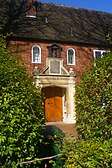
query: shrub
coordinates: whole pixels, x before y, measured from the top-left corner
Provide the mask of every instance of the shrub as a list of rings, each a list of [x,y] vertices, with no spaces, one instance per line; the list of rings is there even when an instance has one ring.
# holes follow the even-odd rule
[[[99,138],[86,141],[84,140],[73,140],[75,141],[68,139],[70,140],[65,140],[64,144],[63,142],[63,146],[62,155],[65,156],[61,158],[65,159],[65,167],[68,168],[103,168],[111,168],[112,166],[112,139],[111,139],[108,141],[106,141],[102,142],[101,139],[97,139]]]
[[[79,134],[78,139],[68,139],[63,142],[62,149],[62,157],[65,161],[65,167],[69,168],[73,167],[73,168],[77,167],[78,168],[111,168],[112,166],[112,121],[112,68],[112,52],[105,54],[102,59],[97,61],[95,66],[92,67],[90,71],[86,72],[85,73],[82,80],[80,84],[76,86],[76,94],[75,98],[76,104],[77,120],[76,127],[77,125],[78,136]]]
[[[97,61],[97,66],[92,67],[90,71],[85,73],[81,82],[76,88],[76,99],[77,119],[77,128],[80,138],[86,139],[87,140],[89,138],[100,137],[104,140],[105,139],[110,139],[111,135],[112,121],[111,123],[112,117],[112,53],[107,53],[109,54],[104,55],[102,59]]]
[[[33,85],[33,81],[28,77],[27,73],[19,61],[18,56],[16,55],[11,55],[11,53],[7,51],[4,41],[3,37],[1,37],[0,42],[0,98],[0,123],[1,127],[0,136],[0,163],[3,168],[13,168],[20,167],[20,166],[16,164],[23,161],[27,159],[32,159],[36,157],[38,157],[39,151],[38,152],[38,147],[42,140],[42,137],[39,131],[44,122],[44,115],[42,106],[41,101],[41,93],[39,88],[35,88]],[[34,163],[31,167],[37,167]],[[21,165],[22,168],[25,165]],[[32,165],[30,165],[26,167],[30,167]]]

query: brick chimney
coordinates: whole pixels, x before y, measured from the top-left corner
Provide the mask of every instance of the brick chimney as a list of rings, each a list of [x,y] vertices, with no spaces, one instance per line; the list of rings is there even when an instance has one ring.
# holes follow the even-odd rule
[[[33,6],[33,2],[36,0],[27,0],[27,1],[30,6],[30,8],[27,12],[27,17],[34,17],[35,19],[36,15],[36,9],[34,5]]]
[[[34,17],[34,19],[37,15],[37,12],[42,11],[41,1],[40,3],[39,0],[27,0],[28,4],[30,7],[28,11],[27,12],[27,16],[30,17]]]
[[[30,3],[32,3],[34,1],[32,0],[26,0]]]

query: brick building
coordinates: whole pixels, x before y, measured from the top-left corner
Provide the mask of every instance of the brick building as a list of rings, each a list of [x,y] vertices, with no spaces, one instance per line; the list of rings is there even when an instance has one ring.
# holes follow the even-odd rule
[[[75,85],[80,81],[82,73],[87,69],[93,64],[95,59],[99,58],[105,52],[109,51],[109,44],[107,39],[107,35],[112,36],[112,14],[110,13],[84,9],[49,3],[40,3],[37,1],[28,0],[30,1],[23,1],[12,3],[12,5],[10,1],[2,1],[2,9],[0,6],[1,18],[2,18],[0,22],[1,24],[3,34],[12,32],[12,34],[8,40],[10,44],[14,46],[16,50],[19,54],[30,76],[32,76],[35,80],[35,85],[41,87],[42,91],[45,95],[45,100],[44,104],[45,108],[45,113],[46,121],[50,122],[54,122],[75,123],[76,119],[74,98],[75,92]]]

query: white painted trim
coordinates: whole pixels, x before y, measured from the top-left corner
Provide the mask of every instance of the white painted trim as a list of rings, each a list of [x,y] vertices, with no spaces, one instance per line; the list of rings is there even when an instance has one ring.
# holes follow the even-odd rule
[[[32,63],[39,63],[40,65],[41,61],[41,47],[38,45],[34,45],[32,48],[31,55],[32,53]],[[35,62],[33,60],[33,49],[34,47],[38,47],[39,49],[39,61]]]
[[[67,51],[67,65],[75,65],[76,64],[76,60],[75,56],[76,54],[74,49],[72,48],[68,48]],[[72,64],[68,63],[68,50],[71,50],[69,49],[73,50],[74,54],[73,57],[74,59]]]
[[[34,15],[26,14],[26,17],[29,18],[36,18],[36,15]]]
[[[35,86],[38,87],[38,86],[42,88],[47,87],[59,87],[65,90],[66,98],[66,112],[64,116],[64,111],[62,111],[63,118],[62,122],[67,123],[76,123],[76,119],[75,104],[74,98],[75,92],[75,84],[74,77],[70,76],[72,77],[67,76],[69,77],[62,76],[64,77],[60,76],[56,75],[57,76],[51,76],[47,75],[49,76],[38,76],[38,78],[35,78]],[[62,106],[64,102],[63,103],[64,98],[62,96]],[[62,110],[64,110],[64,107],[62,107]]]
[[[94,53],[94,59],[96,59],[95,54],[95,52],[101,52],[101,58],[104,56],[102,54],[110,51],[106,50],[95,50],[93,51]]]

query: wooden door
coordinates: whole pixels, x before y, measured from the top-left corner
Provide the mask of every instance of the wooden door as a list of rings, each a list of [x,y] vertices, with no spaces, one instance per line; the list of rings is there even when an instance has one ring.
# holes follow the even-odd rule
[[[43,88],[42,91],[44,92],[45,96],[45,117],[47,122],[53,122],[62,121],[62,89],[58,87],[46,87],[48,88]]]

